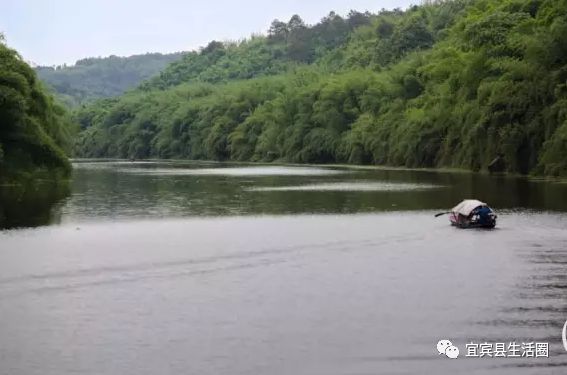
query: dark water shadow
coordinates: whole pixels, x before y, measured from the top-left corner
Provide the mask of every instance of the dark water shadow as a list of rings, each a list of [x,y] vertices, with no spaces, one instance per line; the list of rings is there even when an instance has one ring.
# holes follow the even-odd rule
[[[18,228],[35,227],[59,223],[61,215],[59,209],[65,198],[70,195],[70,186],[68,181],[39,181],[32,184],[0,186],[0,229],[11,229]]]

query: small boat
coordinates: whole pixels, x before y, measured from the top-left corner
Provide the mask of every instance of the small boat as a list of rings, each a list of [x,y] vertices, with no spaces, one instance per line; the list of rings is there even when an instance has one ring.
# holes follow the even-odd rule
[[[462,201],[449,212],[449,218],[452,225],[461,228],[495,228],[497,216],[491,208],[485,203],[478,200],[468,199]]]

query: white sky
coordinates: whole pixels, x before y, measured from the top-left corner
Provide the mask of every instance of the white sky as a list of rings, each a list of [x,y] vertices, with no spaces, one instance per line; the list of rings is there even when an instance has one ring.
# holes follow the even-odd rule
[[[294,14],[298,14],[308,23],[315,23],[333,10],[342,15],[346,15],[350,9],[375,12],[381,9],[404,8],[420,0],[296,0],[278,1],[242,0],[238,1],[220,0],[196,1],[184,0],[0,0],[0,32],[4,33],[9,46],[19,51],[26,61],[41,65],[73,64],[79,58],[115,55],[124,56],[149,52],[169,52],[193,50],[213,40],[235,40],[247,37],[254,33],[265,33],[274,18],[286,21]]]

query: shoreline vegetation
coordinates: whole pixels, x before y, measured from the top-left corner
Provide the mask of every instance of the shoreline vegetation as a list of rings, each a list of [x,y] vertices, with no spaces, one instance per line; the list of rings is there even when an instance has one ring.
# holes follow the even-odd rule
[[[236,42],[210,42],[205,48],[181,54],[161,72],[119,96],[107,97],[66,110],[44,88],[33,69],[0,38],[0,184],[46,178],[57,180],[69,178],[71,167],[68,156],[84,158],[168,159],[337,165],[484,172],[554,178],[567,178],[567,0],[433,0],[402,10],[383,10],[376,14],[351,11],[345,18],[333,12],[314,25],[307,25],[297,14],[286,22],[274,20],[267,34]],[[128,62],[124,59],[84,59],[84,64],[108,64]],[[78,104],[91,95],[84,86],[76,99]],[[153,61],[149,54],[136,61]]]
[[[75,128],[69,114],[45,89],[32,69],[15,50],[9,48],[5,45],[2,34],[0,34],[0,186],[23,186],[35,183],[39,180],[47,180],[57,183],[68,178],[71,172],[71,165],[68,159],[68,153],[71,148]],[[3,200],[2,205],[9,204]]]
[[[543,176],[567,176],[567,0],[437,0],[403,10],[382,11],[377,14],[352,12],[345,18],[332,12],[315,25],[306,25],[299,16],[293,16],[288,22],[274,21],[266,36],[256,36],[240,42],[212,42],[200,50],[188,53],[154,77],[120,97],[104,99],[81,107],[73,114],[81,129],[74,146],[74,155],[78,157],[141,159],[151,158],[331,164],[384,165],[414,168],[450,168]]]

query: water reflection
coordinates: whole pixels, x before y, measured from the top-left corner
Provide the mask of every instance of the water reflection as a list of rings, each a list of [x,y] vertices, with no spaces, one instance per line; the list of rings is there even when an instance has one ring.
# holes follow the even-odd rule
[[[345,170],[340,170],[311,167],[296,167],[274,166],[266,166],[262,167],[258,166],[236,167],[206,168],[199,166],[191,168],[185,168],[181,165],[177,166],[174,165],[168,168],[126,168],[119,170],[121,172],[148,175],[177,176],[267,176],[322,176],[340,174],[349,172]],[[145,166],[154,165],[150,163]]]
[[[329,191],[360,192],[394,191],[412,191],[436,188],[440,188],[442,187],[428,184],[393,183],[381,182],[364,182],[366,181],[356,182],[352,182],[345,182],[325,183],[290,186],[260,187],[254,187],[247,190],[250,191],[258,191],[262,192],[279,191],[318,191],[322,192]]]
[[[60,224],[39,229],[0,231],[0,347],[3,367],[18,375],[82,373],[114,374],[119,367],[123,374],[151,375],[177,364],[173,372],[206,374],[399,374],[428,373],[517,375],[564,373],[567,361],[560,339],[561,327],[567,316],[567,216],[565,212],[567,185],[516,178],[442,172],[277,166],[255,167],[249,174],[242,165],[215,163],[93,162],[76,164],[69,197],[65,188],[17,190],[2,194],[2,227]],[[445,209],[468,196],[485,200],[498,210],[500,221],[496,231],[460,230],[450,227],[445,219],[433,219],[432,210]],[[550,359],[466,359],[465,343],[472,342],[550,342]],[[457,361],[445,361],[435,354],[435,344],[442,336],[452,339],[464,356]]]
[[[61,213],[59,207],[63,201],[70,193],[70,187],[68,181],[43,181],[35,184],[0,186],[0,229],[7,229],[25,227],[33,227],[52,224],[60,222],[61,218]]]
[[[465,198],[476,198],[487,202],[498,211],[505,209],[528,209],[567,211],[567,184],[530,180],[526,178],[459,173],[405,170],[365,169],[338,167],[289,166],[181,161],[156,162],[98,161],[75,162],[71,187],[59,185],[50,187],[36,186],[19,189],[3,189],[0,198],[0,227],[5,228],[45,225],[63,222],[204,216],[244,215],[321,214],[416,210],[445,210]],[[62,201],[70,193],[69,199]]]
[[[63,210],[63,221],[97,220],[102,217],[117,220],[133,218],[144,218],[239,215],[321,213],[325,214],[407,210],[446,209],[463,199],[474,197],[485,201],[498,210],[510,208],[529,208],[549,210],[567,210],[567,185],[555,183],[529,180],[525,178],[447,172],[316,167],[244,165],[240,164],[187,162],[91,162],[75,164],[72,197]]]

